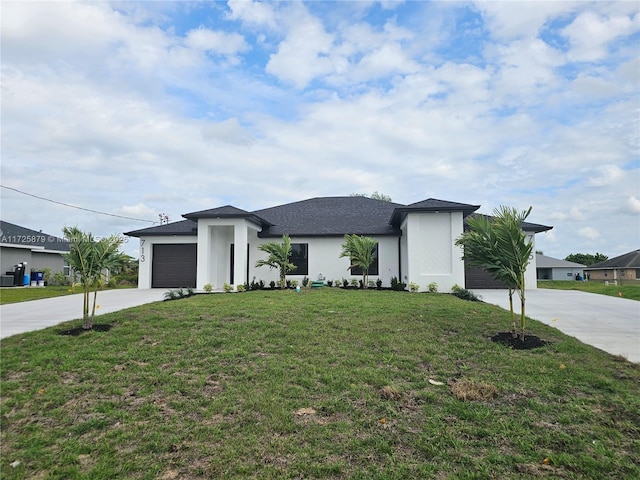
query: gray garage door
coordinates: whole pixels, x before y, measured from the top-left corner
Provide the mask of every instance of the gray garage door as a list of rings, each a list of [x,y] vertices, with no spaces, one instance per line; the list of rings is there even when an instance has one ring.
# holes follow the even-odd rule
[[[196,280],[197,244],[156,244],[153,247],[152,276],[152,288],[195,288]]]
[[[507,288],[505,284],[496,280],[488,273],[483,269],[476,267],[470,267],[465,263],[465,288],[470,289],[505,289]]]

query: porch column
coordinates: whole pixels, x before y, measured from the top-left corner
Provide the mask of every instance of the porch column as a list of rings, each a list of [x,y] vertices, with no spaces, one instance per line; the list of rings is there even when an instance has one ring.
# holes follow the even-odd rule
[[[247,266],[247,250],[248,234],[246,225],[243,221],[242,223],[234,225],[234,279],[235,285],[244,284],[249,280],[246,278]]]
[[[211,262],[211,228],[209,225],[203,224],[202,220],[199,220],[197,243],[197,260],[196,289],[203,290],[205,284],[210,283],[210,278],[211,274],[210,270]]]

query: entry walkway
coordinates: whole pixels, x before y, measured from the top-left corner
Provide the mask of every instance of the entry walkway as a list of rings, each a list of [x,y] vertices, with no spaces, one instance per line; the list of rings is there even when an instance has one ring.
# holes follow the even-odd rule
[[[640,301],[576,291],[544,289],[539,289],[527,291],[525,310],[527,316],[540,321],[578,339],[583,342],[615,355],[621,355],[633,362],[640,362]],[[504,290],[481,290],[473,289],[474,293],[482,297],[485,302],[509,309],[508,292]],[[520,299],[514,293],[514,310],[520,314]]]
[[[10,304],[0,305],[0,338],[5,338],[17,334],[49,327],[67,321],[82,318],[83,294],[78,294]],[[118,289],[98,292],[97,303],[101,307],[96,310],[96,316],[136,306],[161,300],[166,289]]]

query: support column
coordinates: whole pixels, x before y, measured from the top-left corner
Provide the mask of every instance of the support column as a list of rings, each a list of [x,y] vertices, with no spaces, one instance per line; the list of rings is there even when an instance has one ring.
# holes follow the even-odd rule
[[[234,242],[235,246],[234,253],[234,281],[236,286],[247,282],[246,274],[247,270],[247,255],[246,257],[248,237],[247,226],[242,222],[234,225]]]

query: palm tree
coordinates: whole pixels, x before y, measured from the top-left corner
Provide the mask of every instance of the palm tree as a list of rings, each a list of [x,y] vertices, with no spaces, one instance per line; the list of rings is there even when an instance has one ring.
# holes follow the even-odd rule
[[[521,334],[521,340],[525,340],[525,273],[532,257],[533,243],[528,241],[525,233],[522,229],[522,225],[531,212],[532,208],[521,212],[512,207],[502,206],[494,211],[495,218],[494,229],[496,233],[497,247],[503,262],[503,269],[505,277],[510,278],[508,284],[513,286],[519,295],[521,302],[520,324]]]
[[[363,281],[363,288],[367,288],[368,284],[368,270],[374,260],[374,253],[377,245],[377,241],[370,237],[366,237],[353,234],[347,234],[344,238],[344,242],[342,245],[342,251],[339,257],[349,257],[351,262],[349,269],[358,268],[362,268]]]
[[[268,254],[268,258],[259,260],[256,263],[256,267],[268,266],[272,269],[276,269],[279,271],[280,279],[279,283],[281,288],[286,288],[286,274],[293,271],[297,268],[294,264],[290,263],[291,245],[290,237],[287,235],[283,235],[282,239],[282,243],[275,242],[271,242],[259,245],[258,249]]]
[[[63,234],[70,244],[70,251],[64,257],[79,279],[83,289],[83,329],[93,329],[97,296],[97,292],[103,283],[104,270],[120,267],[124,259],[124,254],[118,251],[121,241],[117,236],[106,237],[96,241],[92,234],[81,231],[78,227],[63,227]],[[89,316],[90,294],[94,288],[94,298],[93,307]]]
[[[490,219],[484,216],[471,216],[467,221],[470,229],[456,240],[456,245],[464,247],[463,258],[467,260],[470,265],[484,268],[491,275],[496,279],[506,284],[508,288],[512,323],[512,331],[516,336],[515,317],[513,306],[513,291],[517,292],[521,300],[521,339],[524,340],[525,332],[525,272],[530,260],[533,244],[527,241],[526,235],[522,229],[522,224],[531,212],[531,206],[527,211],[519,212],[514,208],[502,206],[494,210],[494,216]]]

